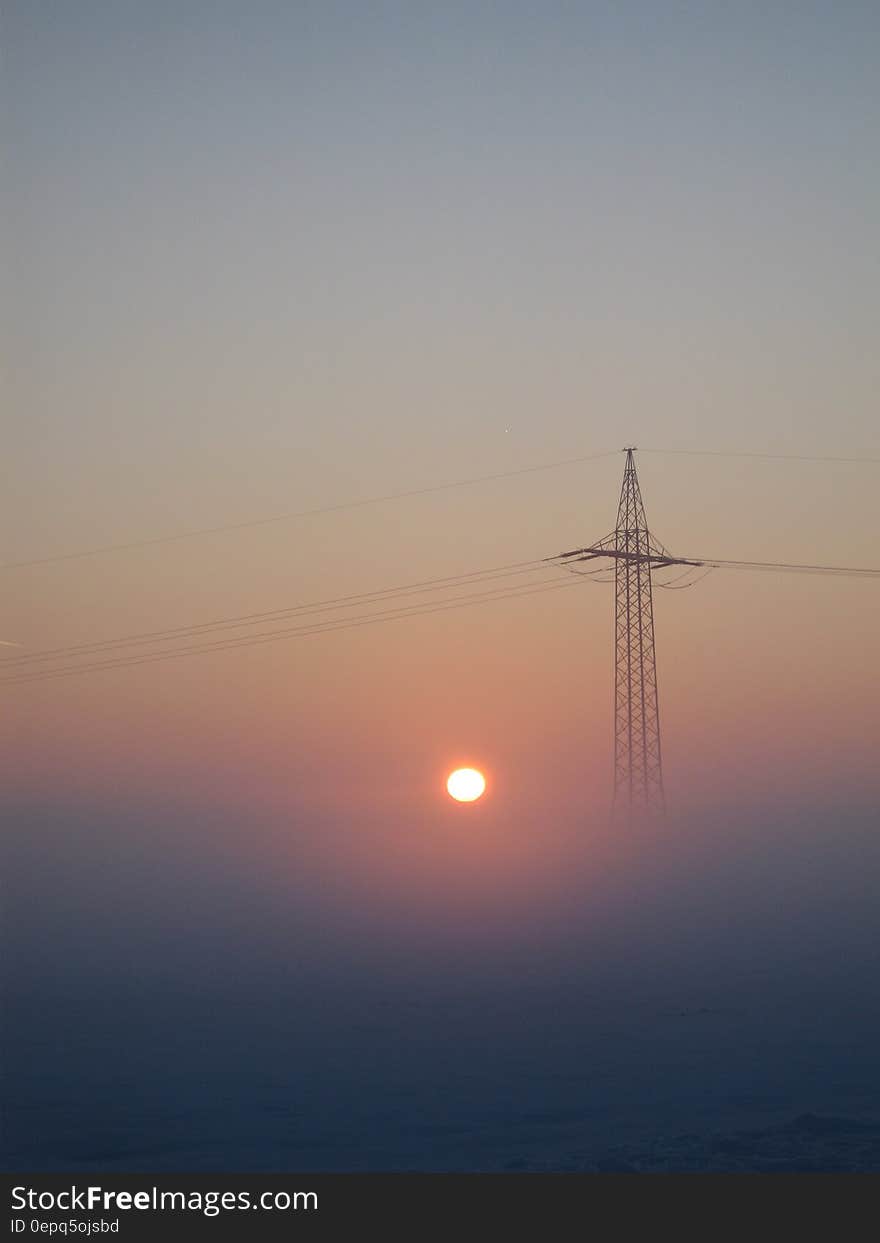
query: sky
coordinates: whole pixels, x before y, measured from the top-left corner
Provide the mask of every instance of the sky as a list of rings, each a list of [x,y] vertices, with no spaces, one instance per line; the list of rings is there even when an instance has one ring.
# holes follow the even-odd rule
[[[877,464],[672,454],[673,449],[880,459],[877,418],[879,17],[874,4],[498,3],[10,3],[2,12],[4,448],[0,637],[32,651],[257,612],[553,555],[613,530],[624,458],[616,455],[358,508],[65,561],[45,558],[494,475],[634,445],[650,529],[679,556],[877,565]],[[800,930],[832,889],[830,946],[868,944],[872,843],[863,826],[876,816],[880,597],[873,582],[717,571],[686,593],[659,593],[654,610],[667,794],[679,832],[639,849],[610,830],[613,597],[600,584],[235,651],[6,688],[0,754],[7,811],[16,987],[47,995],[92,967],[112,982],[271,973],[280,961],[321,964],[350,983],[375,970],[457,971],[464,954],[490,978],[509,978],[513,944],[540,974],[604,929],[593,959],[628,965],[645,928],[664,928],[682,893],[715,918],[730,961],[748,972],[747,944],[730,931],[753,898],[772,925],[779,865],[796,878],[783,906]],[[490,792],[472,809],[450,805],[442,782],[459,762],[485,769]]]

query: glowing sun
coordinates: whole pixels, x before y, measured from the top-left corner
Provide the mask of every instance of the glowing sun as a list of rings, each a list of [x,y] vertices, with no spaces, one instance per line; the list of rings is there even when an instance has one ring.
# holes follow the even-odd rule
[[[482,773],[472,768],[462,768],[454,771],[449,775],[446,785],[448,792],[453,799],[462,802],[473,802],[482,796],[486,788],[486,780]]]

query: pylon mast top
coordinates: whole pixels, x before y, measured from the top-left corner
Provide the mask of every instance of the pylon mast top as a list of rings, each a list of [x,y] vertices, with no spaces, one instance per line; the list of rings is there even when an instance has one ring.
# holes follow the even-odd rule
[[[603,557],[619,561],[638,561],[656,568],[679,565],[699,567],[705,564],[701,561],[675,557],[648,531],[633,455],[636,446],[628,446],[623,451],[627,456],[615,530],[591,546],[569,551],[547,560],[572,562],[585,561]],[[637,532],[643,537],[635,542],[619,537]]]

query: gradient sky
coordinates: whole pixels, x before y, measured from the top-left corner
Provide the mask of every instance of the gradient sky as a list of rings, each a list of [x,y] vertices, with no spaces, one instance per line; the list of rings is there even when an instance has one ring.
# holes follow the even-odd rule
[[[3,5],[5,428],[0,560],[12,562],[357,499],[620,447],[878,456],[879,13],[876,4],[166,3],[9,3]],[[52,822],[44,853],[105,862],[114,824],[124,860],[148,858],[152,844],[224,867],[249,894],[331,892],[338,909],[416,910],[428,895],[449,924],[462,903],[484,910],[536,889],[547,897],[585,849],[606,860],[611,738],[611,597],[608,587],[584,588],[261,648],[5,690],[1,757],[10,803],[29,825]],[[268,609],[555,553],[604,536],[613,526],[623,461],[615,457],[404,501],[89,559],[5,570],[1,636],[37,649]],[[727,818],[739,808],[784,813],[790,835],[800,807],[858,814],[877,806],[879,592],[876,583],[716,572],[692,591],[657,599],[658,662],[669,796],[678,809]],[[638,461],[650,526],[680,555],[877,565],[878,466],[641,454]],[[486,767],[494,786],[481,808],[450,808],[441,789],[446,770],[461,759]]]

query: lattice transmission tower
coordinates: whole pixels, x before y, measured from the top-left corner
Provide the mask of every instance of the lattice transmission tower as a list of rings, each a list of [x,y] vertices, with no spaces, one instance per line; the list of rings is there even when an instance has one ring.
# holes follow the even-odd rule
[[[613,815],[626,815],[665,812],[653,611],[652,570],[675,565],[696,566],[702,563],[674,557],[649,532],[633,455],[634,447],[625,449],[626,458],[615,531],[592,546],[563,554],[563,560],[568,563],[605,558],[613,559],[615,594],[615,678]]]

